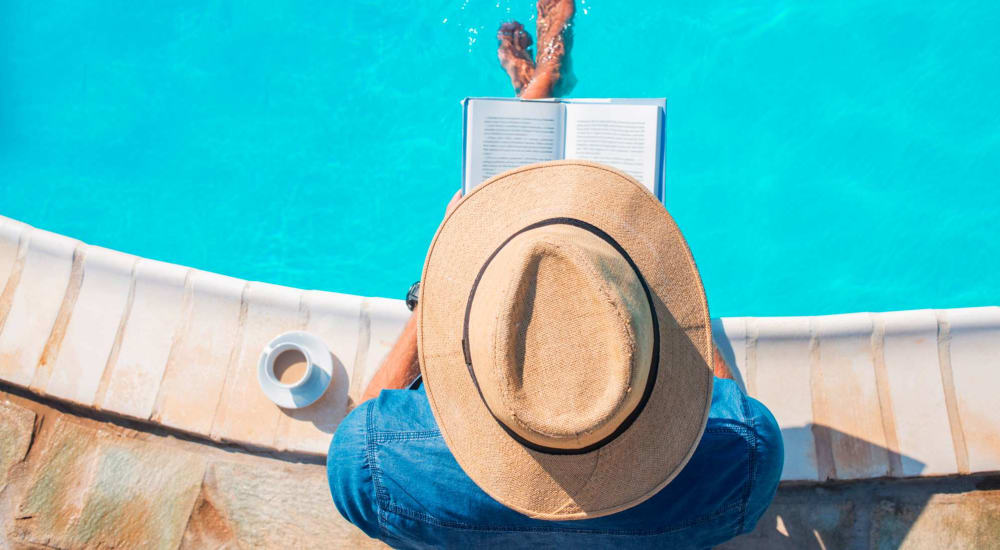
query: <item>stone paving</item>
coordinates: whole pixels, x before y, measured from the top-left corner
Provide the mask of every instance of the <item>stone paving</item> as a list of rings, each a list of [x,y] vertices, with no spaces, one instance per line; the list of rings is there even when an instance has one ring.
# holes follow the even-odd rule
[[[306,455],[267,456],[209,442],[198,442],[168,434],[133,428],[128,421],[78,416],[62,406],[43,403],[23,396],[0,392],[0,473],[4,488],[0,493],[0,524],[3,528],[2,548],[336,548],[382,548],[381,544],[370,539],[341,518],[334,507],[327,487],[324,466]]]
[[[340,517],[330,499],[322,463],[308,454],[287,453],[270,455],[189,436],[40,399],[22,392],[0,394],[0,488],[0,548],[383,548]],[[722,546],[727,549],[989,548],[1000,539],[1000,473],[967,476],[818,483],[785,483],[755,532]]]
[[[720,547],[727,550],[838,549],[981,549],[996,548],[1000,541],[1000,474],[900,480],[883,480],[822,484],[782,485],[774,501],[753,533],[738,538]]]

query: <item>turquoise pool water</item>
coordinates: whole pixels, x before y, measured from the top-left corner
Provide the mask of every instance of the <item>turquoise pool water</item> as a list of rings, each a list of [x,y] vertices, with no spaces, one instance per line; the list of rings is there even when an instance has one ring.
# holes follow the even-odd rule
[[[534,11],[532,1],[366,2],[332,6],[325,2],[15,2],[0,6],[0,214],[99,245],[244,278],[358,294],[399,297],[419,274],[427,244],[460,177],[460,98],[469,95],[511,95],[510,87],[495,58],[495,29],[509,16],[527,23]],[[580,0],[574,33],[572,97],[668,96],[667,205],[686,233],[702,272],[713,315],[785,315],[997,304],[1000,293],[1000,3],[992,2],[772,2],[767,6],[734,8],[732,2],[623,2]]]

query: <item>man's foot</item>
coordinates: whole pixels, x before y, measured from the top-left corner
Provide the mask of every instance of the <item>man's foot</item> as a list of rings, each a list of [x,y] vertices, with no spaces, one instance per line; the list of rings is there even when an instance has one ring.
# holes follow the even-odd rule
[[[557,71],[565,52],[564,32],[574,14],[575,8],[573,0],[538,0],[537,7],[536,35],[538,39],[538,53],[535,65],[552,64]]]
[[[573,0],[538,0],[537,5],[538,14],[536,24],[537,50],[535,70],[531,81],[521,89],[519,95],[525,99],[551,98],[553,88],[560,78],[560,72],[566,49],[564,34],[573,16],[575,9]]]
[[[535,67],[530,49],[533,40],[524,30],[523,25],[514,21],[507,23],[503,23],[497,33],[498,45],[498,57],[502,66],[509,76],[516,92],[520,92],[531,80],[534,74]]]

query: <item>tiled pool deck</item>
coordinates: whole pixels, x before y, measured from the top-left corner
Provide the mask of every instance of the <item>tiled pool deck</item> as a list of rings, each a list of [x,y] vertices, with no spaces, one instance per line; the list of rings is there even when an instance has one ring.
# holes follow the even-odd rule
[[[235,279],[100,248],[0,217],[0,381],[25,394],[136,421],[190,439],[234,444],[258,452],[278,452],[316,462],[324,454],[338,422],[351,409],[410,314],[402,301],[296,289]],[[995,397],[1000,366],[1000,307],[778,318],[726,318],[713,320],[715,341],[740,374],[746,390],[770,407],[783,430],[786,448],[785,482],[806,482],[976,474],[1000,470],[1000,401]],[[260,350],[275,335],[295,328],[309,331],[321,337],[333,354],[335,371],[330,391],[315,405],[296,411],[279,409],[260,392],[255,373]]]

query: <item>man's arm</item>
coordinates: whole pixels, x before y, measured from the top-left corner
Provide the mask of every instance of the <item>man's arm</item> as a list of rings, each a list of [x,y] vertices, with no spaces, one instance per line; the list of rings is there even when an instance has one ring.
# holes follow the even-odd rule
[[[382,389],[405,389],[420,373],[417,349],[417,323],[419,304],[407,322],[402,333],[386,357],[367,387],[361,399],[362,402],[377,397]]]
[[[713,369],[715,377],[732,380],[736,380],[729,366],[726,362],[718,347],[713,344]]]

